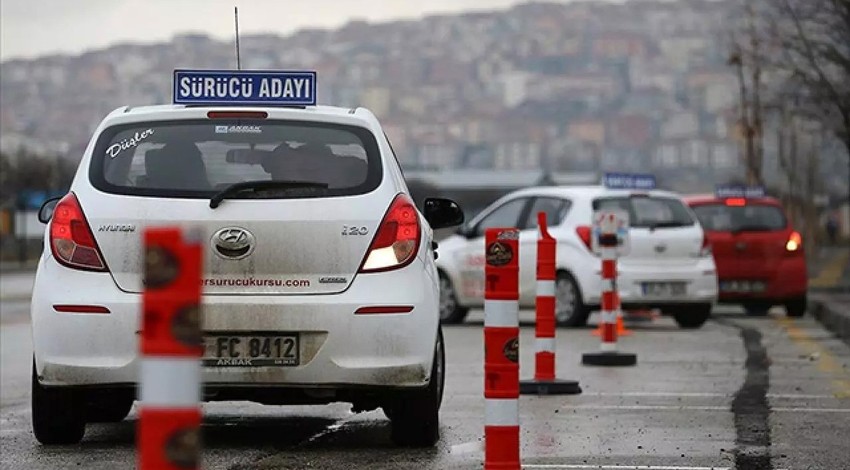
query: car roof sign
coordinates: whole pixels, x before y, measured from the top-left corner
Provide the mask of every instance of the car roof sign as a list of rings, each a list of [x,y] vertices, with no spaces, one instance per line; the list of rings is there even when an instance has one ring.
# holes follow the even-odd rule
[[[656,188],[656,179],[654,175],[648,174],[616,173],[605,173],[603,176],[603,184],[606,188],[613,189],[651,190]]]
[[[765,189],[761,186],[728,185],[719,185],[715,187],[715,196],[722,199],[729,198],[761,198],[765,196]]]
[[[306,106],[316,105],[316,71],[258,71],[236,70],[175,70],[173,78],[173,104],[197,105]]]

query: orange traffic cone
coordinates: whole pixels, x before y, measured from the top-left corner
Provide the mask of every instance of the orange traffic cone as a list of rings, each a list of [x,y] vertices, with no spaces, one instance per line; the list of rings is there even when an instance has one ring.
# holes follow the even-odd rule
[[[601,337],[603,329],[603,323],[601,322],[600,321],[596,329],[591,332],[592,336]]]
[[[632,334],[633,332],[625,327],[623,319],[623,313],[621,309],[617,314],[616,325],[617,336],[627,336]]]

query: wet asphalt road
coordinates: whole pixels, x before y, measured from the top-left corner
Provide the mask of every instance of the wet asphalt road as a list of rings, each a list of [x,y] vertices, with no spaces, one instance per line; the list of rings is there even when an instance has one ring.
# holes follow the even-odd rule
[[[636,368],[596,368],[579,365],[581,353],[597,351],[599,342],[590,329],[558,330],[558,377],[578,380],[585,393],[571,396],[523,397],[520,404],[523,465],[527,468],[602,469],[656,468],[685,470],[706,468],[754,469],[850,469],[850,349],[809,317],[790,321],[778,309],[765,318],[749,318],[733,309],[717,310],[715,319],[696,331],[679,330],[670,318],[628,323],[635,333],[620,341],[621,349],[639,354]],[[322,407],[267,407],[246,403],[216,403],[205,406],[204,465],[206,469],[290,469],[310,468],[417,469],[480,468],[483,413],[482,382],[482,313],[474,311],[465,325],[446,327],[447,385],[442,412],[442,441],[436,448],[425,450],[395,449],[390,442],[388,422],[380,411],[352,415],[344,403]],[[2,360],[0,400],[0,468],[52,469],[79,468],[106,469],[133,468],[135,412],[123,423],[89,425],[83,444],[48,448],[38,445],[30,431],[29,391],[30,343],[25,302],[0,302]],[[521,338],[521,375],[528,378],[533,373],[533,313],[523,312],[524,327]]]

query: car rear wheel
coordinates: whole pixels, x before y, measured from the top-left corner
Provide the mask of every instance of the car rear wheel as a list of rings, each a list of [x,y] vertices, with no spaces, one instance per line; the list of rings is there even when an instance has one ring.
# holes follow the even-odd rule
[[[64,388],[51,388],[42,386],[38,380],[34,363],[33,362],[31,391],[32,421],[33,432],[37,440],[44,445],[72,444],[79,443],[85,434],[85,403],[79,390]]]
[[[680,308],[673,312],[674,318],[680,328],[689,329],[694,329],[699,328],[707,321],[710,316],[712,308],[711,304],[699,304],[691,306]]]
[[[432,447],[439,441],[439,411],[443,395],[445,372],[445,355],[442,331],[438,330],[435,354],[432,366],[431,379],[426,388],[412,393],[400,394],[393,403],[384,409],[386,414],[391,421],[391,439],[396,445],[411,447]]]
[[[796,299],[790,301],[785,304],[786,312],[789,317],[802,317],[805,313],[807,309],[807,299],[805,295]]]
[[[745,304],[744,307],[747,315],[752,316],[766,316],[771,308],[771,305],[764,303],[751,303],[749,304]]]
[[[469,309],[460,305],[458,301],[455,289],[451,281],[445,273],[439,270],[439,282],[440,288],[439,307],[440,321],[444,324],[455,324],[462,323],[468,314]]]
[[[583,304],[580,291],[576,282],[572,276],[565,272],[559,272],[555,282],[555,315],[557,324],[561,326],[572,327],[578,327],[586,325],[589,315],[589,309]]]

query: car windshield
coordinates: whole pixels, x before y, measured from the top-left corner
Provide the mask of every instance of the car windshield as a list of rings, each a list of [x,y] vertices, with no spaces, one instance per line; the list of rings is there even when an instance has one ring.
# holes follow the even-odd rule
[[[593,203],[593,210],[621,210],[629,213],[629,227],[657,229],[658,228],[669,228],[689,226],[694,225],[695,221],[683,203],[677,199],[671,198],[648,196],[636,196],[632,197],[611,197],[596,199]]]
[[[286,121],[246,120],[189,120],[144,123],[107,129],[100,137],[93,156],[90,177],[95,186],[106,192],[146,196],[207,198],[237,183],[276,181],[302,184],[266,184],[254,191],[235,194],[231,197],[272,198],[321,197],[361,194],[376,188],[382,178],[381,163],[375,137],[366,129],[352,126]]]
[[[778,207],[772,205],[756,204],[750,204],[742,206],[728,206],[724,204],[708,204],[695,206],[694,210],[700,222],[706,230],[713,231],[776,231],[786,229],[787,223],[783,211]]]

